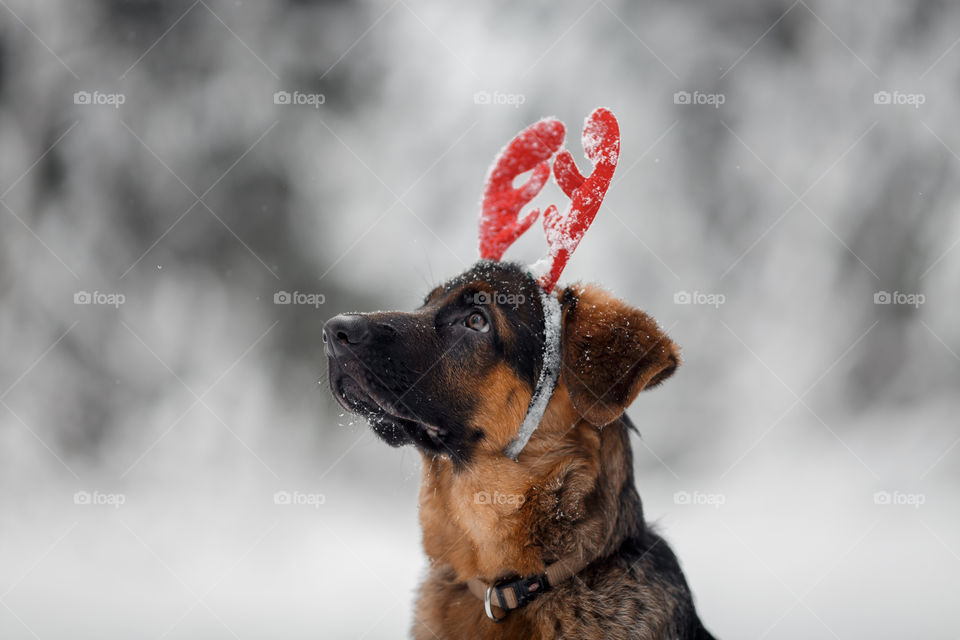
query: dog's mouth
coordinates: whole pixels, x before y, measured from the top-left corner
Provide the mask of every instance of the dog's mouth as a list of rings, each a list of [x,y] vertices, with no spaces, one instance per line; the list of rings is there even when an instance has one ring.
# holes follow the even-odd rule
[[[436,453],[444,453],[447,448],[445,441],[448,432],[445,428],[427,423],[412,414],[409,408],[403,405],[402,399],[390,400],[386,398],[389,394],[380,390],[371,383],[364,383],[342,371],[335,374],[331,371],[330,385],[334,396],[345,409],[360,416],[369,422],[375,433],[392,446],[400,446],[404,444],[412,443]]]

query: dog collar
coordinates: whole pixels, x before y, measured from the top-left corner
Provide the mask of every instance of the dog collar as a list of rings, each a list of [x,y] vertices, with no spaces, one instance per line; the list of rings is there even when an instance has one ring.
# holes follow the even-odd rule
[[[561,308],[557,297],[538,288],[544,319],[544,350],[541,371],[524,419],[515,438],[509,443],[505,450],[505,455],[515,461],[542,420],[557,383],[561,367]]]
[[[548,566],[544,573],[531,576],[499,581],[489,584],[478,578],[472,578],[466,582],[467,589],[484,603],[484,611],[488,618],[495,622],[501,622],[510,612],[523,607],[543,593],[569,579],[587,567],[591,563],[578,556],[568,556]],[[501,610],[504,614],[499,616],[494,614],[493,608]]]

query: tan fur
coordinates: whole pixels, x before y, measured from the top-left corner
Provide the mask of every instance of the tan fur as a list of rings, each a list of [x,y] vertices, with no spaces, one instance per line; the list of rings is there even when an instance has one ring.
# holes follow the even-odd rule
[[[517,427],[524,418],[532,394],[530,390],[515,376],[506,363],[499,363],[475,388],[475,395],[478,400],[478,406],[472,426],[481,429],[486,437],[480,445],[491,453],[501,453],[510,441],[516,435]]]

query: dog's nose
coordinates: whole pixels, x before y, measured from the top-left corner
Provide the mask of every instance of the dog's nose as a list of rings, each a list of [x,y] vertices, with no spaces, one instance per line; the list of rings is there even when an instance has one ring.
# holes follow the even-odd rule
[[[370,337],[369,321],[364,315],[340,314],[326,322],[323,329],[323,338],[326,354],[334,356],[340,356],[350,354],[353,349],[364,344]]]

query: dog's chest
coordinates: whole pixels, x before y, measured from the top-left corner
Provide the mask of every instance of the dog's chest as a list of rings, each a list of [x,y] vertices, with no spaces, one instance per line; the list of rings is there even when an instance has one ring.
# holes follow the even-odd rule
[[[524,526],[522,508],[526,499],[522,478],[516,478],[508,467],[482,474],[453,472],[447,461],[435,460],[425,466],[420,498],[420,518],[425,552],[432,561],[450,564],[462,579],[478,576],[489,578],[498,576],[503,568],[526,571],[543,570],[540,559],[527,557],[529,545],[523,544],[529,535],[529,526]]]

